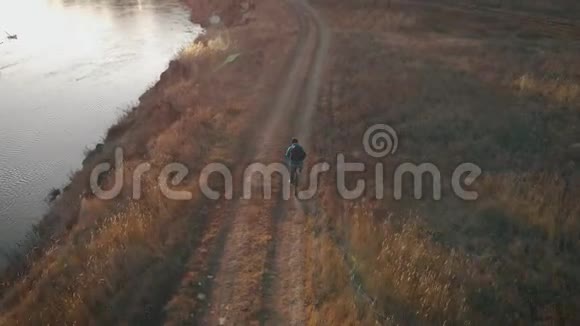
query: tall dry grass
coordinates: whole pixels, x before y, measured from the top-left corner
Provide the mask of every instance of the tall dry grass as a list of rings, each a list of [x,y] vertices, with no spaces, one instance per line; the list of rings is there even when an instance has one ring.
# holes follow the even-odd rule
[[[326,325],[330,324],[353,325],[371,325],[380,320],[373,309],[354,304],[353,299],[365,300],[364,295],[357,287],[358,285],[352,284],[352,270],[345,258],[344,252],[337,247],[332,235],[326,232],[321,232],[320,228],[325,226],[318,222],[311,222],[323,216],[313,216],[306,228],[314,235],[308,240],[306,256],[310,258],[307,264],[310,276],[307,281],[307,288],[315,300],[311,305],[308,321],[310,325]]]
[[[554,98],[555,100],[564,104],[569,104],[577,102],[580,98],[580,84],[574,81],[563,80],[559,78],[538,78],[525,73],[514,81],[514,86],[518,88],[522,92],[534,94],[539,94],[546,97]]]
[[[332,161],[338,151],[371,167],[378,162],[364,155],[360,142],[365,129],[376,123],[386,123],[398,130],[400,150],[383,161],[387,177],[400,162],[433,162],[442,170],[445,197],[440,201],[414,200],[407,191],[402,201],[393,200],[391,188],[383,200],[368,199],[346,204],[336,193],[332,176],[326,179],[327,190],[321,195],[322,213],[313,234],[327,234],[327,243],[343,255],[342,267],[350,277],[348,282],[341,282],[341,271],[326,275],[323,281],[339,288],[322,299],[321,305],[351,296],[350,304],[361,311],[377,310],[387,324],[578,324],[575,312],[580,305],[577,250],[580,228],[578,224],[578,170],[566,154],[569,145],[578,142],[576,127],[580,116],[575,84],[580,67],[568,43],[578,32],[567,28],[565,33],[538,21],[510,20],[509,15],[483,15],[477,10],[459,11],[402,2],[349,2],[317,1],[336,32],[330,71],[320,100],[317,124],[328,126],[316,132],[316,150],[321,159]],[[476,202],[461,202],[449,192],[449,177],[455,166],[465,161],[477,163],[485,172],[474,187],[481,195]],[[366,196],[373,197],[372,168],[357,176],[369,184]],[[360,300],[356,293],[343,294],[351,287],[362,289],[370,300]],[[328,255],[331,266],[341,267]],[[373,324],[360,316],[359,323]],[[531,39],[530,31],[541,32]]]

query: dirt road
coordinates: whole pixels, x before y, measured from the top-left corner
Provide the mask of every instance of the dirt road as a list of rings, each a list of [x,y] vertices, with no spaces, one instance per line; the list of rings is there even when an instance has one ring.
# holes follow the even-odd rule
[[[209,268],[210,273],[215,272],[216,276],[209,289],[208,307],[201,321],[207,325],[256,323],[265,324],[303,324],[305,320],[305,308],[307,300],[304,290],[305,275],[304,270],[305,259],[304,254],[305,245],[303,225],[304,218],[301,206],[297,200],[286,201],[281,198],[280,180],[276,180],[271,201],[263,199],[260,187],[255,187],[253,199],[229,202],[215,212],[214,221],[224,221],[218,236],[218,243],[209,254],[215,262]],[[329,34],[323,22],[311,6],[305,0],[288,0],[287,7],[295,13],[299,28],[298,42],[286,75],[275,97],[262,131],[249,141],[256,145],[254,150],[243,158],[236,175],[240,176],[247,163],[260,162],[267,164],[280,161],[291,136],[297,136],[308,149],[312,117],[316,104],[325,55],[329,41]]]

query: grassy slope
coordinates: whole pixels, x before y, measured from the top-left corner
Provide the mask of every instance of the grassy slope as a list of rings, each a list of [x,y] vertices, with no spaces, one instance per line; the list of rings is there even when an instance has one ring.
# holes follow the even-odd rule
[[[477,202],[462,202],[453,197],[448,186],[444,190],[442,201],[414,200],[409,189],[403,201],[395,201],[388,191],[385,200],[365,200],[347,203],[338,198],[331,182],[322,197],[322,210],[312,228],[320,248],[318,260],[327,262],[313,273],[312,284],[321,299],[311,320],[322,325],[322,321],[334,318],[352,323],[372,324],[376,320],[385,323],[457,323],[494,324],[544,322],[578,324],[577,310],[580,305],[578,240],[580,236],[577,171],[567,156],[567,146],[580,140],[577,127],[580,122],[580,62],[577,57],[580,28],[556,27],[551,23],[477,11],[462,12],[383,1],[363,1],[351,6],[342,2],[315,0],[335,29],[334,56],[320,103],[317,124],[330,127],[318,130],[316,138],[319,157],[333,161],[336,152],[345,152],[352,159],[362,159],[372,166],[377,162],[363,156],[361,140],[366,128],[376,123],[388,123],[398,131],[400,141],[398,153],[384,161],[389,172],[400,162],[433,162],[440,166],[446,184],[455,165],[465,161],[477,163],[486,172],[476,185],[481,197]]]
[[[139,108],[132,111],[110,130],[103,151],[95,154],[80,172],[72,179],[71,188],[56,205],[41,228],[58,240],[31,267],[26,275],[5,291],[1,303],[4,312],[0,324],[30,323],[59,323],[119,322],[136,318],[156,318],[160,311],[159,304],[171,289],[173,279],[178,278],[180,265],[194,241],[194,234],[186,232],[203,222],[193,177],[185,188],[194,191],[194,201],[178,203],[164,199],[156,186],[156,176],[163,165],[175,160],[186,163],[196,174],[203,162],[198,158],[228,160],[220,154],[230,146],[226,139],[236,134],[241,112],[235,105],[217,108],[205,98],[199,97],[200,87],[194,87],[199,82],[193,75],[199,65],[216,65],[219,55],[211,56],[211,50],[204,50],[195,55],[196,49],[192,47],[173,63],[157,85],[143,97]],[[125,188],[122,196],[111,201],[104,201],[88,196],[78,196],[84,191],[91,165],[110,160],[115,146],[124,148],[125,166]],[[131,201],[131,175],[136,165],[144,161],[150,162],[153,170],[144,177],[144,196],[138,203]]]
[[[89,154],[83,169],[73,176],[69,187],[37,229],[39,240],[23,266],[15,266],[2,283],[0,301],[0,325],[30,324],[158,324],[168,318],[175,319],[175,311],[166,312],[165,307],[180,286],[187,281],[186,266],[191,254],[201,243],[208,224],[207,207],[211,204],[200,195],[198,186],[199,172],[208,162],[222,162],[231,166],[244,146],[245,135],[255,129],[261,118],[262,99],[267,98],[283,65],[285,53],[291,45],[292,25],[284,21],[287,17],[276,16],[262,19],[256,24],[212,32],[208,46],[190,45],[169,66],[156,85],[141,97],[140,103],[108,131],[104,147]],[[122,195],[109,202],[86,195],[90,170],[96,163],[112,161],[114,149],[118,146],[124,149],[124,186]],[[179,187],[193,192],[193,200],[179,202],[166,199],[160,192],[156,179],[162,167],[171,162],[182,162],[191,172]],[[139,201],[131,200],[132,174],[137,164],[149,162],[152,168],[143,178],[143,195]],[[232,64],[222,65],[228,55],[242,53]],[[104,188],[112,186],[113,175],[102,179]],[[279,13],[266,6],[262,6],[271,13]]]

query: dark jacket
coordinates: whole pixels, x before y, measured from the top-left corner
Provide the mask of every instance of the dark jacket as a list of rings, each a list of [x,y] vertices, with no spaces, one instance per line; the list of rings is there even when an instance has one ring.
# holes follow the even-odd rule
[[[295,144],[290,145],[287,150],[285,156],[288,161],[293,164],[300,164],[303,162],[303,158],[302,160],[293,160],[291,159],[292,155],[295,151],[299,151],[301,150],[305,153],[304,149],[299,144],[295,143]]]

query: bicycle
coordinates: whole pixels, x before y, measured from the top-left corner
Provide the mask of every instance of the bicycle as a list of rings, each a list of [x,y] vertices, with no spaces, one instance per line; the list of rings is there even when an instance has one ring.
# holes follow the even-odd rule
[[[301,172],[301,168],[298,166],[291,166],[290,176],[291,174],[290,181],[291,185],[295,186],[294,187],[294,191],[296,196],[298,195],[298,188],[299,180],[299,176]]]

